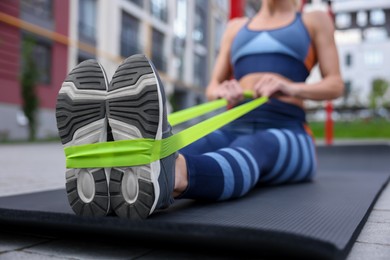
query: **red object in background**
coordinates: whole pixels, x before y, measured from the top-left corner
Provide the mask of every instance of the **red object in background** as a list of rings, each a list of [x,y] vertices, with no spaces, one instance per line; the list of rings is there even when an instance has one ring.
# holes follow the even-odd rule
[[[230,0],[230,19],[243,16],[245,7],[245,0]]]
[[[328,101],[327,100],[325,110],[326,108],[326,113],[325,132],[325,141],[326,145],[331,145],[333,142],[333,120],[332,116],[333,110],[333,105],[331,101]]]
[[[333,133],[334,129],[333,125],[334,125],[332,116],[333,110],[333,104],[331,101],[327,101],[326,104],[326,114],[325,131],[326,129],[325,135],[325,139],[326,145],[332,145],[333,141]],[[334,19],[334,14],[332,8],[332,2],[329,0],[327,2],[328,8],[328,12],[332,19],[333,21]]]

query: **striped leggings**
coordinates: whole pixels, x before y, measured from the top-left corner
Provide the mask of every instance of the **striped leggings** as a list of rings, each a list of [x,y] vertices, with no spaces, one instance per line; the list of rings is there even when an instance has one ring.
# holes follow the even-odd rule
[[[317,165],[315,147],[312,137],[305,130],[302,123],[298,127],[295,121],[292,127],[269,127],[257,129],[252,127],[244,127],[245,131],[240,132],[233,128],[222,129],[214,132],[184,148],[180,152],[186,159],[189,181],[188,189],[179,197],[182,198],[221,201],[240,197],[246,194],[258,184],[271,185],[309,181],[314,177]]]

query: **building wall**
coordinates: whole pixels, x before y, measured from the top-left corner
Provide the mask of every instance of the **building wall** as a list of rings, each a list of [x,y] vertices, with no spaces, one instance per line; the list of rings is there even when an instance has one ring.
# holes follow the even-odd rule
[[[358,106],[367,107],[369,104],[369,99],[372,89],[372,83],[376,78],[384,79],[390,82],[390,76],[389,72],[390,62],[390,41],[384,41],[382,42],[374,42],[370,43],[368,42],[355,45],[351,44],[347,44],[339,46],[339,53],[341,64],[341,68],[344,82],[349,82],[350,86],[350,92],[346,100],[346,104],[349,106]],[[346,65],[346,58],[348,54],[351,58],[351,65]]]
[[[20,104],[21,100],[19,92],[19,72],[20,50],[19,52],[21,37],[19,28],[13,26],[3,22],[0,22],[0,56],[2,57],[0,60],[0,90],[2,94],[0,96],[0,103],[15,104]],[[11,17],[19,17],[19,1],[7,0],[3,1],[0,1],[0,12]]]
[[[0,130],[0,139],[24,139],[28,136],[26,120],[22,112],[22,99],[20,93],[20,68],[22,61],[21,51],[23,34],[31,34],[35,38],[44,41],[50,49],[50,67],[48,72],[50,81],[43,83],[39,83],[37,87],[37,94],[39,98],[39,109],[37,114],[38,124],[37,138],[43,138],[56,136],[55,106],[57,93],[67,72],[68,64],[67,56],[68,46],[56,37],[55,32],[67,37],[69,28],[69,6],[68,1],[56,0],[52,0],[52,15],[51,19],[44,19],[33,13],[28,10],[22,10],[22,1],[6,0],[0,2],[0,13],[1,17],[0,24],[0,55],[7,58],[0,59],[0,106],[0,115],[1,119]]]
[[[51,80],[50,84],[45,85],[41,84],[38,88],[38,92],[40,100],[41,108],[51,109],[51,110],[55,109],[57,95],[62,83],[66,76],[68,67],[67,63],[68,47],[67,45],[52,40],[51,70]],[[53,12],[54,32],[58,33],[67,37],[69,29],[69,5],[68,1],[54,0],[53,3]]]
[[[336,26],[335,37],[339,57],[341,74],[347,88],[346,94],[334,101],[335,106],[367,107],[369,104],[369,98],[372,87],[372,81],[377,78],[381,78],[390,81],[390,74],[387,72],[390,65],[390,40],[389,36],[390,28],[390,1],[385,0],[367,1],[363,0],[347,1],[334,0],[332,6],[332,10],[336,17],[335,28]],[[368,13],[376,9],[382,9],[386,14],[386,24],[379,26],[371,25],[368,21],[366,26],[359,26],[356,22],[356,14],[361,11]],[[369,39],[364,36],[364,30],[368,28],[380,28],[382,27],[387,30],[387,36],[383,39]],[[327,11],[327,6],[326,1],[318,0],[313,0],[305,6],[304,11],[308,12],[316,10],[320,10]],[[341,14],[349,14],[351,17],[350,25],[346,27],[339,27],[337,23],[337,16]],[[307,82],[314,82],[321,79],[320,73],[318,67],[315,67]],[[323,106],[324,102],[308,102],[309,106]],[[347,59],[351,60],[348,63]]]
[[[390,75],[388,71],[390,60],[390,2],[385,0],[367,1],[356,0],[352,2],[346,2],[338,1],[334,2],[333,8],[336,16],[336,26],[338,29],[336,36],[339,52],[342,75],[344,80],[350,87],[350,94],[339,104],[345,104],[349,106],[358,106],[369,107],[369,99],[372,89],[372,81],[378,78],[384,79],[390,82]],[[380,25],[372,24],[370,20],[373,10],[383,10],[385,17],[385,23]],[[351,18],[350,23],[347,27],[341,27],[337,22],[337,15],[342,15],[346,14]],[[367,14],[367,23],[361,26],[357,21],[357,15],[359,12]],[[385,37],[373,37],[367,34],[370,30],[381,30],[385,33]]]
[[[184,45],[182,62],[174,49],[177,35],[174,29],[176,18],[177,0],[167,0],[167,20],[164,22],[152,15],[151,8],[154,0],[133,1],[129,0],[91,0],[96,6],[96,22],[93,27],[96,31],[94,41],[89,41],[80,36],[80,15],[85,16],[80,10],[80,0],[51,0],[53,9],[52,19],[38,17],[21,6],[24,0],[2,0],[0,4],[0,14],[5,13],[10,15],[18,21],[19,25],[9,25],[0,19],[0,54],[8,59],[0,59],[0,91],[7,94],[0,95],[0,113],[1,117],[0,132],[0,137],[11,139],[22,139],[27,137],[26,119],[21,112],[21,104],[19,76],[21,60],[21,44],[23,32],[30,32],[50,47],[51,56],[50,61],[50,82],[39,84],[37,91],[40,99],[40,110],[38,114],[39,123],[38,138],[51,137],[56,134],[55,106],[57,93],[67,73],[82,60],[88,58],[96,58],[105,68],[109,78],[114,74],[115,70],[125,57],[121,56],[121,45],[122,17],[124,12],[139,20],[140,26],[137,41],[139,45],[139,50],[153,60],[153,54],[156,50],[152,42],[154,29],[163,34],[164,40],[161,56],[164,60],[166,67],[160,74],[164,83],[168,97],[175,96],[179,105],[176,109],[181,109],[195,105],[204,101],[204,91],[209,79],[214,61],[218,50],[214,43],[222,34],[215,30],[223,30],[228,17],[229,7],[229,1],[222,0],[214,1],[201,0],[197,1],[186,1],[185,32],[183,39]],[[200,20],[196,18],[197,6],[201,2],[204,15],[203,24],[206,40],[204,44],[197,42],[194,37],[195,27]],[[195,64],[205,64],[197,68]],[[168,110],[173,111],[173,107],[169,106]],[[202,76],[197,74],[200,68]],[[138,6],[137,2],[142,3],[142,7]],[[179,64],[184,64],[181,70]]]
[[[167,20],[163,21],[155,17],[150,11],[153,0],[140,1],[142,6],[137,5],[137,1],[121,0],[104,1],[96,0],[97,6],[97,17],[96,47],[96,53],[90,53],[100,61],[106,70],[109,78],[111,78],[120,62],[125,58],[121,54],[121,42],[122,18],[124,14],[129,15],[139,22],[138,35],[136,41],[139,47],[139,52],[143,53],[154,61],[153,54],[155,50],[153,44],[153,30],[159,31],[164,37],[163,50],[161,55],[166,65],[166,70],[158,70],[165,86],[167,95],[170,96],[179,93],[180,99],[179,109],[192,106],[204,101],[204,90],[208,82],[216,55],[214,40],[218,42],[222,34],[216,30],[223,30],[228,18],[229,6],[228,1],[204,1],[205,6],[202,6],[206,13],[205,34],[206,40],[205,44],[198,43],[194,38],[194,34],[196,23],[196,8],[200,1],[186,1],[186,14],[185,35],[180,37],[184,47],[182,62],[175,51],[177,36],[175,30],[177,15],[177,0],[167,0]],[[71,0],[71,15],[70,34],[71,40],[78,41],[78,24],[72,21],[78,20],[79,6],[80,0]],[[69,49],[69,70],[77,64],[78,54],[76,49]],[[203,75],[196,75],[196,56],[201,57],[202,62],[204,59]],[[183,69],[179,68],[179,63],[183,63]],[[215,26],[217,18],[219,25]]]

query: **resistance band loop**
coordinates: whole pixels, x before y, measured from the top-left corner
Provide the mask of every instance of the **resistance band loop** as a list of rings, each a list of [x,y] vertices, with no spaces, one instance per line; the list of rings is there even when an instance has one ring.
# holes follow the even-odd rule
[[[90,168],[113,167],[121,167],[142,165],[150,163],[170,155],[201,138],[254,109],[267,101],[267,98],[262,97],[243,104],[206,120],[186,129],[167,138],[160,140],[148,139],[144,138],[129,140],[124,140],[66,147],[64,150],[66,157],[66,168]],[[217,100],[215,107],[219,108],[227,104],[226,100],[221,101]],[[187,120],[194,118],[193,114],[188,114]],[[185,120],[178,120],[174,123],[187,121]],[[205,113],[203,108],[203,113],[193,113],[200,115]],[[191,110],[197,108],[190,108]]]
[[[200,116],[205,114],[223,107],[226,107],[227,103],[225,99],[219,99],[213,101],[202,104],[173,113],[168,116],[168,120],[171,125],[171,126],[175,126],[179,124]],[[250,91],[245,91],[244,93],[244,97],[248,99],[253,98],[252,92]]]

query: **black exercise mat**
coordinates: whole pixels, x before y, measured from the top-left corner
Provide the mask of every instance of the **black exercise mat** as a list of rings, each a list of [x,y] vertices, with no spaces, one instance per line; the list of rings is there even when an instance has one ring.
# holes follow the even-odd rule
[[[100,235],[109,239],[150,244],[157,243],[167,243],[174,247],[187,246],[192,251],[207,248],[240,251],[243,257],[248,253],[257,254],[263,258],[282,257],[305,259],[345,259],[380,193],[387,183],[390,175],[390,146],[383,145],[373,146],[347,146],[319,147],[318,152],[319,172],[315,182],[271,187],[259,187],[244,198],[227,202],[215,203],[203,203],[187,200],[179,201],[167,210],[158,212],[145,221],[131,221],[114,217],[90,218],[75,216],[69,207],[64,190],[57,190],[0,198],[0,228],[3,229],[55,234]]]

